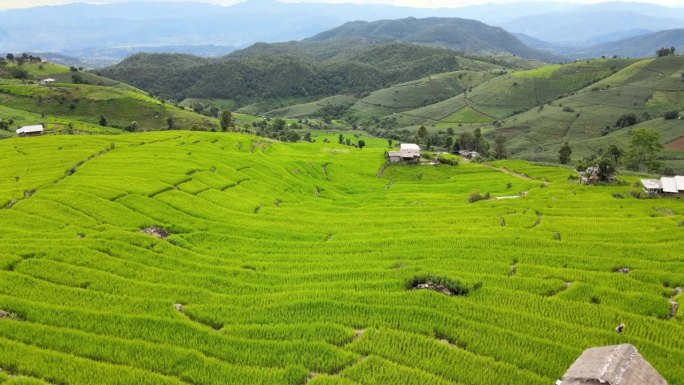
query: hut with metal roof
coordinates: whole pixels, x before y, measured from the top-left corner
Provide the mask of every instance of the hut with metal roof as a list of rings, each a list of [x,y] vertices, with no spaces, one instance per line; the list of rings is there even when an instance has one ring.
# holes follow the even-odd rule
[[[573,364],[565,374],[559,384],[566,385],[667,385],[667,381],[642,357],[634,346],[629,344],[618,345],[586,349],[582,354]]]

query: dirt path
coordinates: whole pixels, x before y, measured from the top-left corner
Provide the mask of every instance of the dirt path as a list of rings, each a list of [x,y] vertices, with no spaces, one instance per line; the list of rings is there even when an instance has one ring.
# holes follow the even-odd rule
[[[383,164],[376,174],[377,179],[378,178],[381,178],[383,175],[386,169],[390,164],[391,163],[387,163]]]
[[[483,165],[497,171],[505,173],[516,177],[527,181],[535,181],[542,182],[541,180],[530,177],[526,175],[506,168],[494,166],[488,163],[484,163]]]

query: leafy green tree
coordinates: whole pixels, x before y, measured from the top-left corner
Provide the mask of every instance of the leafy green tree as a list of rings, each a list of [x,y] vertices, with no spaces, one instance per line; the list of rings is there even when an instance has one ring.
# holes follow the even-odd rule
[[[344,138],[342,134],[340,133],[338,137],[338,142],[339,144],[343,144],[344,142]]]
[[[129,132],[134,132],[138,130],[138,124],[136,121],[132,121],[125,130]]]
[[[637,124],[639,121],[638,117],[634,114],[632,113],[628,113],[630,114],[621,115],[623,116],[619,117],[615,125],[615,127],[620,128],[628,127]]]
[[[9,53],[6,55],[6,59],[9,61],[13,61],[15,60],[15,56],[11,53]]]
[[[495,138],[494,145],[494,157],[497,159],[505,159],[507,156],[507,152],[505,144],[506,144],[506,140],[505,136],[499,133],[498,133]]]
[[[387,141],[388,145],[388,147],[392,147],[393,143],[393,140],[392,139],[388,139]]]
[[[459,137],[457,142],[460,150],[471,150],[475,148],[476,139],[471,132],[464,132],[459,135]]]
[[[169,130],[173,130],[175,127],[175,121],[173,117],[169,116],[166,120],[167,125],[167,129]]]
[[[283,130],[286,126],[286,122],[285,120],[281,118],[278,118],[273,121],[272,126],[273,130],[278,131],[279,131]]]
[[[444,144],[446,148],[451,149],[452,146],[454,141],[452,136],[447,136]]]
[[[308,142],[312,142],[312,139],[311,134],[308,130],[304,135],[303,137],[304,141]]]
[[[604,156],[598,161],[596,165],[598,168],[597,176],[601,182],[608,182],[615,173],[617,168],[616,164],[610,157]]]
[[[226,131],[233,125],[232,118],[232,114],[229,110],[224,110],[220,112],[220,124],[222,131]]]
[[[572,150],[568,142],[567,142],[560,148],[559,153],[559,161],[560,163],[565,165],[570,163],[571,161]]]
[[[27,70],[23,68],[15,67],[10,69],[10,74],[11,74],[13,78],[17,79],[24,80],[29,78],[29,74]]]
[[[660,141],[660,135],[655,130],[643,128],[638,128],[633,131],[631,135],[631,139],[625,155],[625,164],[629,170],[639,171],[645,168],[653,172],[657,171],[662,167],[662,163],[657,160],[658,154],[662,151],[663,147]]]
[[[612,160],[616,165],[619,164],[621,159],[623,155],[623,151],[619,149],[616,145],[612,144],[611,144],[606,151],[604,155],[605,156]]]
[[[421,126],[418,130],[418,132],[417,134],[419,139],[421,139],[421,142],[425,142],[426,139],[428,134],[427,129],[425,126]]]
[[[363,149],[366,145],[365,140],[359,140],[357,144],[357,145],[359,149]]]
[[[107,126],[107,121],[105,117],[101,115],[99,119],[99,125],[102,126]]]

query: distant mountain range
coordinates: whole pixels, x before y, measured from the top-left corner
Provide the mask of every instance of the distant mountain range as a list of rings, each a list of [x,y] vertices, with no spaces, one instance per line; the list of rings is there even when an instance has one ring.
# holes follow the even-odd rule
[[[402,42],[449,49],[454,51],[465,52],[487,55],[505,53],[513,54],[518,56],[546,61],[564,61],[562,57],[531,48],[526,45],[513,35],[501,28],[489,26],[479,21],[455,18],[428,18],[422,19],[406,18],[397,20],[384,20],[372,22],[357,21],[347,23],[339,27],[320,33],[306,40],[314,42],[331,41],[351,39],[363,39],[370,43]]]
[[[541,49],[522,37],[550,42],[554,55],[565,54],[606,42],[634,36],[638,34],[682,27],[684,23],[684,8],[671,8],[648,4],[617,2],[587,5],[543,1],[539,2],[482,5],[456,8],[426,9],[385,5],[306,3],[283,3],[273,0],[252,0],[227,7],[195,2],[150,2],[135,0],[104,5],[79,3],[67,5],[0,11],[0,52],[51,52],[75,57],[92,66],[100,66],[117,62],[129,55],[140,52],[168,52],[187,53],[204,56],[218,56],[262,42],[268,43],[300,40],[353,21],[369,21],[414,18],[446,17],[477,20],[518,34],[525,44]],[[539,55],[529,51],[498,31],[507,40],[491,46],[491,41],[475,42],[467,36],[460,37],[463,31],[443,25],[435,27],[427,36],[407,35],[395,40],[423,43],[425,39],[437,46],[461,50],[488,46],[492,52],[499,51],[502,44],[507,52],[517,51],[524,55]],[[362,25],[356,23],[345,26],[344,30]],[[396,22],[382,26],[396,27]]]

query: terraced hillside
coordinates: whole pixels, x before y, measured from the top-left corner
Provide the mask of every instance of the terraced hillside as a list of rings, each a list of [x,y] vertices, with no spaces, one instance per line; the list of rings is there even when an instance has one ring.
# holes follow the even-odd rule
[[[44,124],[48,132],[67,133],[120,133],[134,122],[137,130],[156,130],[168,128],[168,119],[173,118],[175,128],[195,128],[208,130],[218,125],[216,120],[162,103],[140,90],[122,83],[85,72],[73,72],[67,67],[46,63],[27,63],[19,67],[14,63],[10,63],[0,69],[0,120],[7,122],[12,121],[7,130],[0,130],[0,138],[10,136],[15,129],[25,125]],[[14,79],[11,71],[17,68],[26,71],[26,79]],[[40,79],[53,78],[57,82],[47,85],[40,85]],[[100,115],[106,119],[106,126],[100,125]]]
[[[674,199],[642,200],[631,198],[629,186],[587,187],[568,182],[569,169],[534,165],[519,161],[482,165],[465,163],[455,166],[394,166],[381,170],[386,141],[367,138],[364,150],[335,144],[337,137],[317,135],[315,143],[283,144],[237,134],[168,131],[114,136],[50,136],[1,140],[0,157],[6,166],[0,172],[0,227],[0,382],[43,384],[332,384],[547,385],[553,383],[586,347],[631,342],[674,385],[684,385],[684,317],[670,310],[681,297],[674,288],[684,286],[684,202]],[[444,278],[459,292],[410,289],[428,275]],[[518,197],[467,203],[471,191],[490,192],[493,197]],[[622,336],[612,330],[622,321],[628,327]]]
[[[527,159],[556,160],[558,148],[566,141],[574,143],[579,155],[584,155],[612,144],[623,146],[627,143],[632,127],[626,128],[614,127],[617,121],[622,115],[633,114],[640,120],[639,127],[646,127],[656,129],[666,144],[684,136],[684,122],[678,119],[668,120],[662,118],[667,111],[684,111],[684,57],[667,57],[662,58],[641,60],[618,72],[576,93],[544,106],[513,117],[504,123],[505,130],[514,138],[514,150]],[[670,156],[677,158],[672,164],[682,169],[684,154]]]

